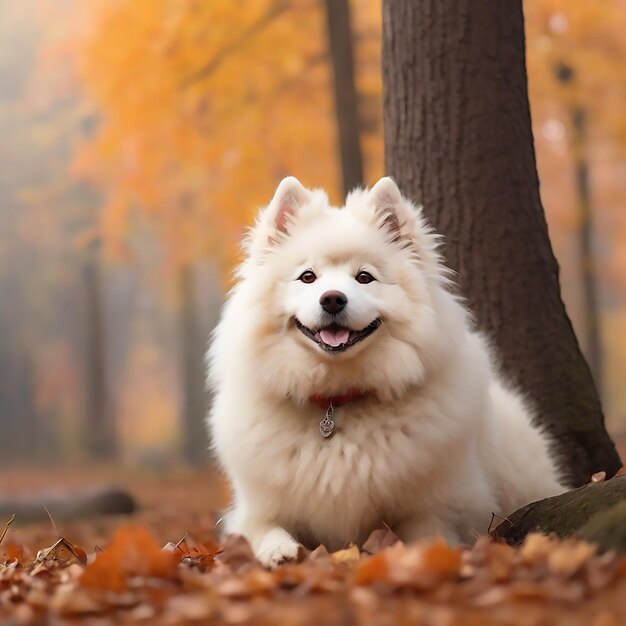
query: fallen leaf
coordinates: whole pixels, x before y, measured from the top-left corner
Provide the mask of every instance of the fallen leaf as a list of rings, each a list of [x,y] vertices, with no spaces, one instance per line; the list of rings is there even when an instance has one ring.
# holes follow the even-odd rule
[[[331,562],[331,557],[328,551],[324,545],[320,545],[309,553],[308,558],[309,560],[327,563]]]
[[[85,552],[82,548],[76,546],[61,536],[51,547],[40,550],[37,554],[36,560],[40,562],[44,562],[49,565],[66,565],[74,561],[77,561],[83,564],[87,564],[87,556]]]
[[[360,552],[358,547],[356,545],[352,544],[349,548],[342,550],[337,551],[330,554],[333,563],[350,562],[359,560],[360,556]]]
[[[222,583],[217,588],[217,592],[222,596],[233,598],[245,598],[260,594],[265,595],[272,591],[276,588],[277,584],[275,577],[269,572],[263,569],[256,569],[248,572],[242,576],[229,578]]]
[[[435,572],[444,578],[451,578],[457,576],[459,572],[461,563],[461,549],[457,547],[450,547],[442,538],[438,538],[433,542],[423,548],[423,555],[424,567],[428,570]]]
[[[370,554],[374,554],[386,548],[391,546],[400,541],[397,535],[387,528],[373,530],[363,545],[362,550]]]
[[[125,527],[117,531],[110,546],[105,551],[98,553],[94,561],[87,565],[79,583],[84,587],[121,592],[127,588],[129,578],[136,577],[174,578],[181,556],[180,552],[168,552],[161,549],[152,534],[144,528]]]
[[[568,577],[572,576],[578,572],[596,553],[596,547],[584,541],[567,541],[554,546],[548,555],[547,560],[548,568],[550,572]]]
[[[183,554],[182,562],[188,565],[196,567],[204,571],[212,566],[216,556],[222,552],[222,548],[218,544],[214,543],[208,545],[200,543],[194,541],[189,533],[185,533],[182,539],[176,544],[167,544],[168,550],[172,545],[174,550],[178,550]]]
[[[355,570],[355,584],[369,584],[381,582],[400,587],[412,587],[420,589],[429,589],[435,587],[445,580],[451,580],[460,576],[461,564],[461,549],[448,546],[443,539],[438,538],[433,541],[423,541],[408,546],[398,543],[374,555],[359,562]]]
[[[537,533],[532,533],[527,536],[520,550],[520,555],[525,562],[529,563],[533,563],[537,561],[546,559],[552,549],[554,544],[554,540],[546,535]]]
[[[370,585],[377,582],[389,582],[389,569],[387,555],[384,550],[372,556],[362,559],[357,565],[354,576],[354,585]]]
[[[23,545],[19,544],[12,540],[8,540],[4,546],[4,555],[7,561],[12,561],[16,560],[22,563],[28,559],[27,552]]]
[[[230,535],[227,536],[221,553],[216,558],[222,563],[228,566],[234,572],[239,572],[249,568],[262,567],[256,559],[249,543],[242,535]]]

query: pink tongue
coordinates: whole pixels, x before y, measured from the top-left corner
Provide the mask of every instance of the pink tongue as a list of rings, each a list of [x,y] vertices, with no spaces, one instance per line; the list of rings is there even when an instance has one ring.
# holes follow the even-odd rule
[[[342,329],[336,332],[326,329],[320,331],[320,336],[323,342],[328,345],[335,347],[347,342],[349,338],[349,329]]]

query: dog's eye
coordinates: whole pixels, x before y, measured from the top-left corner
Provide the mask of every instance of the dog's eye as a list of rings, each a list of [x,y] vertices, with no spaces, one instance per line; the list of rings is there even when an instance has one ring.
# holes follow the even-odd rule
[[[309,270],[307,270],[302,273],[298,279],[299,280],[304,283],[309,284],[315,282],[316,278],[317,278],[313,271]]]
[[[357,282],[361,283],[362,284],[366,284],[370,283],[376,279],[369,273],[365,271],[362,271],[357,274],[356,278]]]

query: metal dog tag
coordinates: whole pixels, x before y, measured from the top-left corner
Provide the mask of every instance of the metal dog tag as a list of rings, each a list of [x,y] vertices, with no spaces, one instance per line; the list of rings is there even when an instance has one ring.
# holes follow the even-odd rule
[[[319,427],[320,433],[323,438],[327,438],[331,437],[334,433],[335,427],[335,423],[333,419],[334,410],[331,402],[328,407],[325,417],[320,423]]]

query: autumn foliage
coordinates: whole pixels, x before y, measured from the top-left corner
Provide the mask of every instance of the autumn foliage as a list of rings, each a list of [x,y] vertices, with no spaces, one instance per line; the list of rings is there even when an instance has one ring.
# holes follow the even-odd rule
[[[82,549],[62,538],[31,562],[7,547],[0,565],[0,616],[34,624],[43,619],[93,619],[106,617],[125,623],[186,623],[211,618],[211,623],[288,624],[328,623],[401,624],[408,614],[432,624],[489,624],[584,623],[595,616],[603,624],[619,624],[626,616],[624,605],[616,600],[626,589],[626,558],[612,553],[597,555],[594,547],[578,540],[561,541],[540,535],[530,535],[520,550],[482,538],[471,548],[451,548],[441,539],[425,540],[406,547],[386,529],[376,530],[360,551],[355,545],[330,555],[323,547],[302,555],[298,563],[287,563],[270,572],[259,565],[243,537],[229,537],[222,547],[193,545],[189,536],[163,547],[145,527],[121,527],[108,545],[89,555],[89,563],[83,563]],[[58,552],[57,543],[66,547]]]
[[[97,553],[94,560],[86,567],[80,579],[81,586],[88,588],[121,592],[127,588],[129,579],[134,577],[174,579],[177,567],[182,558],[179,552],[162,550],[152,535],[144,528],[122,528],[115,534],[109,547]]]

